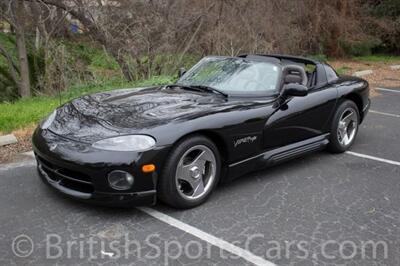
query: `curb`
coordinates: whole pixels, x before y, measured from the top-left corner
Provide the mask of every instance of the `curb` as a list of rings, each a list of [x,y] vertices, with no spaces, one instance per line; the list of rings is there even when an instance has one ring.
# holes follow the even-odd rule
[[[354,72],[354,74],[352,75],[359,77],[365,76],[368,75],[373,74],[373,71],[371,70],[363,70],[365,71],[360,71]]]
[[[9,135],[0,136],[0,146],[3,146],[16,143],[18,142],[16,138],[13,134],[9,134]]]
[[[28,157],[34,158],[35,156],[33,152],[34,151],[27,151],[29,152],[20,153],[20,155]]]

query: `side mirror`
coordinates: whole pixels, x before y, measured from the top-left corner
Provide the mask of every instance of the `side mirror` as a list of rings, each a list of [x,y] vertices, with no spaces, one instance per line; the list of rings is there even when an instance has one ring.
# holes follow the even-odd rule
[[[179,69],[178,76],[179,78],[183,76],[186,72],[186,69],[182,67],[182,68]]]
[[[307,95],[308,93],[308,89],[306,86],[295,83],[285,84],[282,90],[281,95],[283,97],[292,96],[299,97],[303,97]]]

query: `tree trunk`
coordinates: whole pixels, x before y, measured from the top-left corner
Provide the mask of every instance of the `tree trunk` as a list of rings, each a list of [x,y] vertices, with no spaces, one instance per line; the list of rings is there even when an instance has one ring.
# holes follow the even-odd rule
[[[328,55],[331,56],[336,57],[340,57],[344,55],[343,49],[342,48],[340,44],[340,39],[343,38],[344,33],[344,26],[346,22],[347,21],[345,21],[348,8],[347,1],[349,0],[337,0],[336,5],[336,9],[337,7],[339,17],[335,22],[334,26],[331,32],[331,36],[330,40],[328,44]]]
[[[28,59],[24,31],[24,8],[22,0],[17,0],[16,5],[12,5],[15,7],[14,11],[16,15],[15,21],[16,25],[15,31],[16,33],[16,44],[17,48],[18,58],[20,69],[20,78],[18,86],[18,92],[21,97],[31,97],[30,84],[30,77]]]

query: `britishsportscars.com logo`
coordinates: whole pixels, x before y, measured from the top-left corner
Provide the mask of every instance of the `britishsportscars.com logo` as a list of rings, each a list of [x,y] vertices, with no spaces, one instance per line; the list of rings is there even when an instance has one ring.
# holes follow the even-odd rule
[[[10,247],[15,257],[19,258],[38,257],[43,257],[47,260],[97,260],[137,259],[145,261],[158,260],[163,265],[167,265],[179,258],[184,258],[194,261],[206,258],[211,259],[238,259],[243,258],[241,254],[247,251],[261,258],[269,260],[294,259],[311,259],[315,261],[322,260],[333,264],[338,261],[344,264],[355,259],[364,260],[368,262],[375,260],[383,260],[389,258],[389,243],[383,241],[363,240],[322,240],[317,247],[311,242],[303,240],[274,240],[266,238],[263,234],[253,234],[248,236],[241,242],[236,242],[236,246],[241,246],[242,252],[233,253],[220,248],[216,254],[213,244],[196,239],[185,241],[179,241],[179,239],[165,240],[162,235],[156,233],[148,235],[144,240],[135,239],[134,235],[130,233],[122,234],[115,238],[106,238],[95,235],[88,235],[80,234],[74,237],[67,237],[51,233],[39,238],[33,238],[27,234],[22,234],[14,237]],[[261,249],[259,243],[264,243]]]

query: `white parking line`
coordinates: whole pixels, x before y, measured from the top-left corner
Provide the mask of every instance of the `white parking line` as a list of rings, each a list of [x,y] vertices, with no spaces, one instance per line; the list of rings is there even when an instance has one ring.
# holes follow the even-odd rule
[[[369,110],[369,112],[382,115],[393,117],[400,118],[400,115],[388,113],[377,111],[373,110]]]
[[[174,218],[156,210],[150,208],[144,207],[138,207],[138,209],[147,214],[161,221],[185,232],[194,236],[215,246],[219,248],[227,251],[246,260],[247,261],[252,263],[255,265],[272,266],[276,266],[275,264],[260,257],[255,255],[249,251],[236,246],[222,239],[216,237],[212,235],[194,227]]]
[[[386,159],[377,157],[364,154],[348,151],[344,152],[346,153],[355,156],[368,159],[373,160],[390,164],[398,166],[400,166],[400,162]]]
[[[375,90],[385,91],[390,92],[400,93],[400,90],[391,89],[381,88],[375,88]]]

